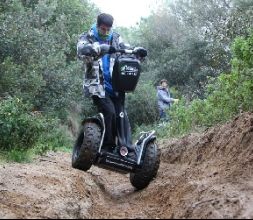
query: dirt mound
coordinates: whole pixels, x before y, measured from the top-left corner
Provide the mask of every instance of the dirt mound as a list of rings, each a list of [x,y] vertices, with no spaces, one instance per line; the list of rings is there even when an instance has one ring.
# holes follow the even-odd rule
[[[87,212],[92,203],[92,199],[90,195],[92,190],[92,186],[95,185],[91,178],[85,178],[87,174],[78,172],[72,169],[69,165],[69,154],[49,154],[49,155],[41,158],[32,164],[7,164],[0,168],[0,177],[0,218],[71,218],[88,217]]]
[[[173,188],[172,192],[167,191],[157,200],[165,205],[170,205],[173,207],[164,210],[168,217],[187,218],[244,218],[253,217],[253,175],[252,171],[253,165],[253,113],[244,113],[233,120],[221,126],[217,126],[207,130],[204,134],[191,134],[164,146],[163,155],[163,161],[180,168],[181,173],[175,170],[175,174],[176,178],[165,177],[166,181],[167,179],[176,183],[172,183]],[[168,171],[166,167],[163,173],[163,177]]]
[[[204,134],[192,134],[179,139],[167,140],[160,143],[162,150],[162,162],[156,179],[145,190],[135,191],[129,182],[129,175],[123,175],[93,167],[87,172],[78,171],[71,168],[71,155],[64,153],[52,153],[40,158],[31,164],[6,164],[0,166],[0,218],[137,218],[253,218],[253,120],[253,113],[244,113],[229,123],[206,130]]]

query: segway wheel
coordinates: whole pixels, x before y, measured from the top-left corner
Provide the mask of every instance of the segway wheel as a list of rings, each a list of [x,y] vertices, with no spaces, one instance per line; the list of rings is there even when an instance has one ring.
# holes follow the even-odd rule
[[[93,163],[97,156],[97,154],[99,147],[102,134],[101,133],[101,128],[95,123],[93,123],[89,122],[84,124],[83,128],[82,128],[74,146],[72,156],[72,167],[83,171],[86,171],[90,169]]]
[[[136,172],[130,174],[130,181],[133,186],[137,189],[139,190],[143,189],[148,186],[151,181],[156,177],[159,168],[160,162],[160,151],[155,143],[151,142],[146,146],[146,149],[144,153],[143,162],[142,168],[136,170]]]

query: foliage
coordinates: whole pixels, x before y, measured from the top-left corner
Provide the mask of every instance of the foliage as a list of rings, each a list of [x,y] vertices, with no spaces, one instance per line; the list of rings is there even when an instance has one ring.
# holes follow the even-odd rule
[[[252,43],[253,5],[251,0],[177,0],[173,1],[163,0],[161,5],[155,9],[149,17],[142,19],[138,26],[128,29],[121,27],[116,28],[126,42],[134,46],[142,46],[148,49],[148,56],[143,66],[143,74],[135,92],[127,95],[126,105],[131,124],[135,131],[146,128],[151,130],[157,123],[158,116],[156,100],[156,86],[162,78],[167,78],[176,98],[181,100],[178,105],[174,105],[168,113],[171,117],[171,123],[159,127],[158,132],[160,136],[171,134],[181,134],[193,129],[209,126],[226,120],[240,111],[252,110],[252,77]],[[67,147],[71,144],[70,140],[75,135],[77,125],[81,118],[93,115],[96,111],[91,100],[83,97],[82,90],[82,74],[81,63],[76,61],[76,44],[79,34],[88,30],[95,20],[98,10],[89,0],[1,0],[0,5],[0,130],[1,135],[0,150],[8,153],[8,157],[18,161],[28,158],[30,154],[41,154],[48,150],[55,150],[60,146]],[[232,52],[234,56],[230,63]]]
[[[195,1],[183,0],[168,1],[163,2],[149,17],[141,20],[140,25],[132,29],[132,36],[127,31],[127,37],[135,44],[143,46],[148,49],[147,65],[144,69],[143,80],[140,84],[150,80],[150,91],[163,77],[168,80],[170,87],[175,87],[179,92],[179,96],[183,95],[186,99],[182,99],[178,106],[173,108],[170,112],[171,116],[174,120],[167,127],[168,132],[173,134],[182,133],[191,129],[197,129],[202,126],[210,126],[216,123],[223,121],[229,118],[238,111],[238,106],[242,106],[247,105],[247,108],[242,107],[242,109],[248,109],[250,104],[250,80],[244,80],[241,74],[235,72],[235,60],[231,62],[231,45],[236,36],[248,36],[253,23],[252,18],[253,9],[252,1],[228,0],[213,0],[207,1],[199,0]],[[138,119],[137,127],[146,123]],[[236,43],[236,48],[239,49],[243,47],[240,43]],[[238,92],[238,96],[232,92],[233,88]],[[232,94],[231,95],[235,100],[229,98],[229,89]],[[238,88],[237,81],[244,85]],[[237,100],[245,99],[241,103]],[[245,62],[240,66],[245,67]],[[247,68],[246,72],[252,71]],[[138,115],[145,117],[142,113]],[[214,94],[210,96],[212,90]],[[189,101],[193,101],[190,106]],[[154,104],[152,108],[157,108]],[[206,112],[210,111],[209,115]]]
[[[148,63],[145,76],[155,84],[162,78],[166,78],[169,82],[170,86],[176,86],[188,99],[199,98],[204,98],[205,87],[210,77],[216,77],[225,72],[229,72],[231,67],[229,64],[231,59],[231,53],[230,46],[236,36],[247,36],[253,23],[252,17],[253,9],[252,1],[214,0],[198,0],[194,1],[186,0],[179,0],[171,1],[163,1],[164,3],[146,19],[142,19],[138,27],[133,30],[132,38],[135,39],[135,43],[147,47],[149,54]]]
[[[199,127],[209,127],[215,124],[226,121],[241,111],[253,111],[253,64],[252,60],[253,54],[253,33],[247,38],[237,38],[234,43],[232,48],[233,48],[234,57],[232,61],[232,72],[229,74],[223,74],[218,77],[215,82],[208,85],[207,93],[207,98],[202,100],[196,99],[187,105],[185,100],[181,100],[178,106],[174,105],[170,113],[172,120],[169,126],[169,133],[173,135],[188,132]]]
[[[57,120],[43,116],[40,112],[35,112],[31,110],[31,105],[25,103],[21,100],[17,98],[9,98],[4,100],[0,101],[0,133],[1,137],[0,144],[0,150],[6,154],[7,160],[13,160],[18,162],[25,161],[29,161],[32,157],[33,154],[42,154],[49,150],[53,150],[58,149],[61,147],[69,147],[71,144],[71,140],[66,131],[62,128]]]
[[[151,124],[157,121],[158,115],[157,108],[156,91],[154,87],[149,83],[145,83],[147,84],[141,84],[141,85],[137,87],[136,91],[132,95],[131,93],[127,95],[126,106],[127,111],[130,122],[133,128],[137,125],[146,124]]]
[[[1,134],[0,147],[3,150],[16,148],[28,149],[34,146],[38,140],[41,133],[43,133],[46,128],[43,118],[39,117],[33,115],[28,113],[30,107],[17,98],[10,98],[0,102],[0,130]]]
[[[76,43],[78,36],[84,31],[88,30],[94,21],[98,10],[93,4],[86,0],[37,0],[33,1],[27,0],[5,0],[0,2],[0,119],[0,131],[1,135],[0,146],[0,151],[4,151],[8,158],[18,161],[24,159],[31,154],[40,154],[57,148],[70,146],[72,135],[68,134],[72,124],[68,122],[69,115],[78,115],[82,113],[85,115],[91,114],[90,101],[83,100],[82,89],[82,71],[80,67],[80,63],[76,62]]]
[[[88,29],[93,22],[97,9],[93,7],[90,3],[84,0],[64,1],[60,0],[34,1],[15,1],[11,0],[1,4],[1,9],[4,13],[0,17],[0,65],[1,69],[0,84],[0,96],[10,95],[22,98],[34,105],[35,110],[48,112],[64,120],[72,106],[82,102],[82,72],[80,66],[76,61],[76,48],[75,44],[79,34]]]
[[[17,98],[9,98],[0,102],[0,134],[1,132],[0,149],[3,150],[9,150],[18,149],[26,151],[26,150],[31,149],[38,146],[39,142],[45,146],[47,145],[53,148],[60,146],[66,145],[67,139],[62,131],[58,129],[59,123],[54,119],[47,118],[38,112],[34,112],[31,110],[31,106],[25,103],[21,100]]]

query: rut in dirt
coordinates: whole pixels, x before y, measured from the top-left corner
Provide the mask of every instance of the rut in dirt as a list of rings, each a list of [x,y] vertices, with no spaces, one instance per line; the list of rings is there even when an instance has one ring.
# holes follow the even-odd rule
[[[166,140],[159,141],[159,145],[162,149],[162,160],[157,177],[147,188],[141,191],[135,191],[129,182],[129,175],[123,175],[93,167],[87,172],[78,171],[71,168],[71,155],[66,153],[51,153],[37,159],[33,164],[10,164],[0,165],[0,218],[121,218],[253,218],[253,117],[253,113],[243,113],[228,123],[208,129],[203,134],[190,134],[180,139]]]

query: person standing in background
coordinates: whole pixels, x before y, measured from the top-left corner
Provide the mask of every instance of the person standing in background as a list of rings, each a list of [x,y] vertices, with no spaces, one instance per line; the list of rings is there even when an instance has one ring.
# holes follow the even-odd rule
[[[169,121],[169,119],[166,113],[166,110],[170,108],[172,104],[172,103],[176,103],[180,100],[172,98],[168,87],[168,83],[166,79],[162,79],[160,82],[160,84],[157,88],[157,96],[158,104],[159,116],[159,120],[165,121]]]

